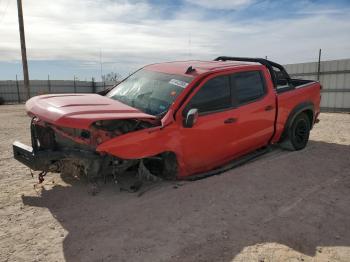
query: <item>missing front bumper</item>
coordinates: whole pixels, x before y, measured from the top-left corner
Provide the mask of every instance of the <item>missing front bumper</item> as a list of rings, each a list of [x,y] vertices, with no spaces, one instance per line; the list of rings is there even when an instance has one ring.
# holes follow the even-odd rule
[[[30,146],[29,146],[17,141],[13,143],[13,154],[15,159],[28,167],[33,170],[36,171],[59,172],[57,165],[55,165],[58,161],[70,159],[85,161],[86,165],[86,169],[91,172],[97,173],[104,158],[97,154],[93,152],[80,150],[71,149],[53,150],[40,150],[36,151]]]

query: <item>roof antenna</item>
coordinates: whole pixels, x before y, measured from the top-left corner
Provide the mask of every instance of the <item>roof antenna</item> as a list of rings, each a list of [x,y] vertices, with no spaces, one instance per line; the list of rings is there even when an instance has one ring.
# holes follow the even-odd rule
[[[185,73],[188,74],[193,73],[191,72],[197,71],[191,66],[189,66],[186,71]]]

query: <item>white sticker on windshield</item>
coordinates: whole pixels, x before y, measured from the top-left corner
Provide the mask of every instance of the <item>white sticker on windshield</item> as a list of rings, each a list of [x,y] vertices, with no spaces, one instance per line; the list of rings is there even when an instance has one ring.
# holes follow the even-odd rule
[[[187,87],[188,83],[180,80],[175,79],[171,79],[169,82],[169,83],[180,87],[185,88]]]

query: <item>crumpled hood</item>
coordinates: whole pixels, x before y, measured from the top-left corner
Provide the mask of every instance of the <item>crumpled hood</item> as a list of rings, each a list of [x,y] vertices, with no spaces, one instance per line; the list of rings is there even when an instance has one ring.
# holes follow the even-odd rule
[[[65,127],[84,129],[88,129],[91,124],[99,120],[126,119],[155,119],[155,116],[144,113],[135,108],[131,107],[120,102],[97,94],[54,94],[52,95],[43,95],[34,97],[27,101],[26,108],[28,115],[37,117],[46,122]]]

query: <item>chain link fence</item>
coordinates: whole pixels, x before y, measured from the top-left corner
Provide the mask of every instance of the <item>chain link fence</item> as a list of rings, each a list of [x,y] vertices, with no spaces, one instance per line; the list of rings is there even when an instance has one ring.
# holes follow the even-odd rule
[[[74,93],[97,93],[106,89],[116,84],[112,82],[96,82],[93,80],[89,81],[59,80],[30,80],[30,95],[31,97],[44,94],[51,94]],[[4,103],[21,103],[26,101],[27,93],[24,87],[23,81],[17,80],[9,80],[7,81],[0,81],[0,96],[3,100]]]

